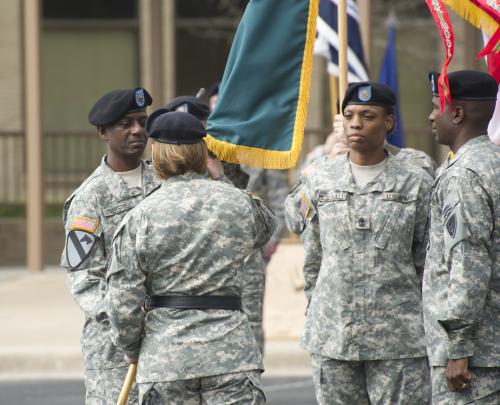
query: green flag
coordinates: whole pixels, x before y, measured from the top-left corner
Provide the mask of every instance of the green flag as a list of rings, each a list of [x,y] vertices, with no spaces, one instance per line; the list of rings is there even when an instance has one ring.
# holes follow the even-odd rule
[[[216,108],[209,118],[207,129],[208,135],[206,139],[209,149],[224,161],[257,167],[283,169],[293,167],[296,163],[300,153],[306,120],[312,68],[313,49],[319,0],[250,0],[237,30],[221,83]]]

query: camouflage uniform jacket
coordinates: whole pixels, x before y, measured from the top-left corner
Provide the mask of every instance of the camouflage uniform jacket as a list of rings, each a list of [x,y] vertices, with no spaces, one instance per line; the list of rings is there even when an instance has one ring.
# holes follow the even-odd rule
[[[244,169],[250,176],[248,186],[248,190],[260,196],[276,215],[277,223],[276,230],[271,239],[278,241],[283,237],[286,229],[284,214],[284,202],[289,191],[288,174],[287,170],[281,170],[254,168],[247,167]]]
[[[303,205],[303,187],[307,175],[304,175],[302,171],[299,171],[299,180],[291,190],[285,201],[284,208],[285,223],[289,230],[294,233],[300,235],[305,230],[306,222],[301,213],[300,205]],[[398,159],[406,162],[423,169],[433,178],[436,173],[436,164],[431,157],[422,151],[410,148],[403,148],[401,149],[386,143],[386,151]],[[314,171],[316,166],[320,165],[329,158],[325,155],[320,155],[308,163],[313,167],[307,171],[310,173]]]
[[[142,309],[146,296],[167,295],[206,295],[241,296],[243,279],[243,260],[255,249],[267,243],[275,228],[273,213],[259,199],[224,182],[209,180],[191,171],[163,181],[160,189],[147,198],[126,217],[115,234],[111,264],[108,270],[108,289],[113,340],[130,355],[139,355],[137,381],[141,383],[182,380],[262,368],[262,360],[248,320],[243,312],[235,310],[198,310],[162,308],[152,310],[145,314]]]
[[[371,360],[425,357],[424,332],[421,305],[421,279],[424,265],[427,240],[427,214],[431,178],[422,170],[388,155],[387,166],[378,177],[361,189],[355,183],[347,156],[325,162],[312,173],[305,184],[308,211],[305,216],[309,222],[304,242],[306,253],[304,268],[305,290],[309,303],[302,345],[308,352],[339,360]]]
[[[469,357],[471,367],[500,367],[500,148],[489,141],[485,135],[473,139],[463,146],[434,183],[431,200],[431,219],[430,242],[423,282],[424,315],[429,355],[432,366],[446,366],[449,359]]]
[[[123,353],[118,353],[109,336],[109,321],[104,300],[106,284],[106,270],[110,260],[110,253],[113,234],[126,213],[147,195],[160,185],[154,178],[151,167],[143,161],[143,189],[137,188],[129,188],[126,182],[106,164],[104,156],[100,165],[73,193],[64,204],[63,217],[67,236],[73,228],[77,229],[84,221],[95,224],[95,229],[86,229],[92,233],[84,234],[88,241],[95,241],[85,259],[75,268],[71,268],[67,258],[68,246],[67,241],[63,252],[61,265],[69,270],[68,275],[68,282],[71,293],[85,314],[85,321],[81,340],[85,369],[111,368],[124,365]]]

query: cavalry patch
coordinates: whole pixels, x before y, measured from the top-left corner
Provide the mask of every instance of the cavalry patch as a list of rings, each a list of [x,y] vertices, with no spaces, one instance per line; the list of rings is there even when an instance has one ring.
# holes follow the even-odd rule
[[[91,234],[95,234],[97,230],[98,230],[100,226],[100,222],[96,220],[80,216],[75,216],[77,217],[74,217],[71,224],[70,229],[75,230],[82,230],[87,232]]]
[[[85,231],[77,230],[72,230],[68,232],[66,243],[66,258],[70,268],[73,269],[79,266],[88,256],[97,239],[96,236],[91,233]]]

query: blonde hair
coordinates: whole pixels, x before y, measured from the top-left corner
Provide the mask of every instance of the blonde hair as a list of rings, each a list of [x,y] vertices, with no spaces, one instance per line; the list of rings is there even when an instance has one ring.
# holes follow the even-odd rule
[[[203,175],[207,169],[207,160],[208,156],[206,143],[203,141],[193,144],[167,144],[154,141],[152,149],[152,161],[155,174],[162,179],[167,179],[170,177],[184,173],[191,170]]]

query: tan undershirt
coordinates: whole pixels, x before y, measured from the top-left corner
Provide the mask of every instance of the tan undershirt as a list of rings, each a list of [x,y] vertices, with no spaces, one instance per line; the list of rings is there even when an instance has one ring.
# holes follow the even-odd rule
[[[128,184],[129,188],[141,188],[141,190],[143,186],[142,169],[142,164],[140,164],[137,168],[129,171],[123,172],[115,172]]]
[[[384,159],[383,161],[374,165],[366,166],[357,165],[350,160],[349,161],[354,179],[357,185],[362,188],[367,184],[377,177],[378,175],[384,171],[387,163],[387,159]]]

